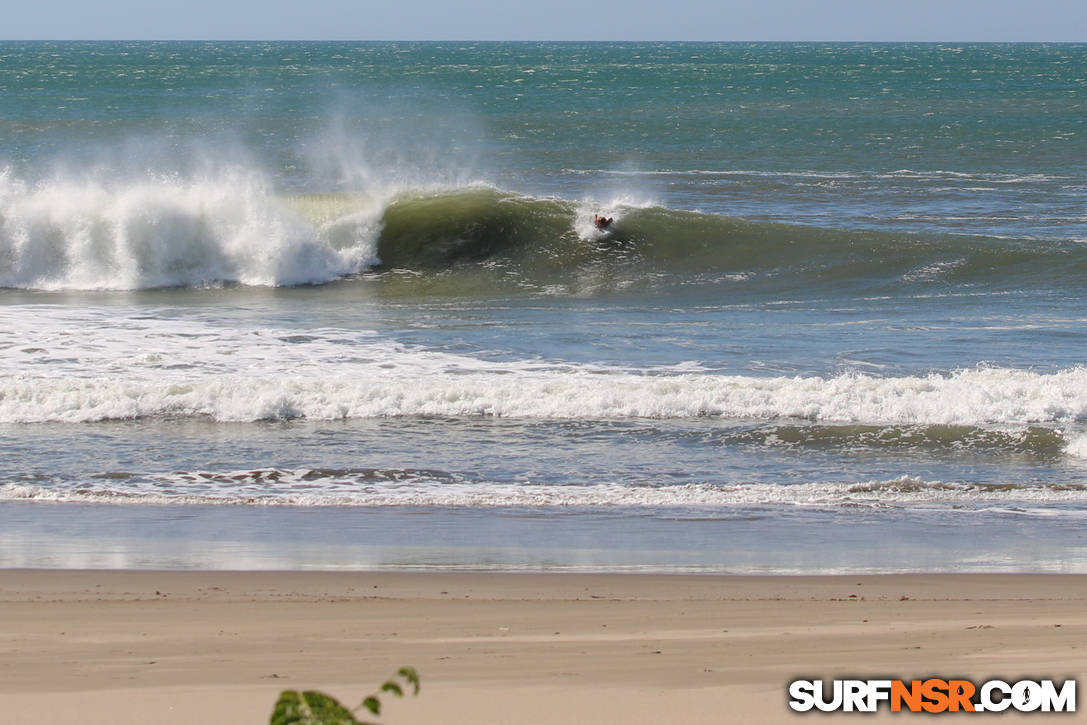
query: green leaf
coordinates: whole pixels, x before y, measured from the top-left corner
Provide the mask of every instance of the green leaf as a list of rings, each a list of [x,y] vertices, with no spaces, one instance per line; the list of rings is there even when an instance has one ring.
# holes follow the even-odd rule
[[[275,706],[273,713],[270,720],[270,725],[291,725],[302,722],[300,694],[296,691],[283,691]]]
[[[361,707],[365,708],[375,715],[380,715],[381,704],[378,698],[374,696],[370,696],[362,701]]]
[[[318,691],[306,691],[284,690],[276,704],[270,720],[270,725],[375,725],[356,719],[353,714],[335,699]],[[404,697],[403,687],[395,681],[397,676],[414,687],[414,694],[418,695],[420,688],[420,677],[413,667],[402,667],[397,671],[396,676],[383,684],[378,693],[368,696],[356,709],[364,708],[374,715],[379,715],[382,707],[378,695],[383,692],[391,692],[399,696]]]
[[[270,725],[359,725],[353,714],[332,697],[316,691],[307,691],[300,693],[296,691],[283,691],[270,719]]]
[[[420,678],[416,670],[412,667],[403,667],[399,669],[397,674],[404,678],[406,681],[414,686],[414,694],[418,695],[420,688]]]
[[[352,713],[335,699],[323,693],[315,691],[305,691],[302,697],[316,719],[315,723],[321,725],[355,725],[357,722]]]

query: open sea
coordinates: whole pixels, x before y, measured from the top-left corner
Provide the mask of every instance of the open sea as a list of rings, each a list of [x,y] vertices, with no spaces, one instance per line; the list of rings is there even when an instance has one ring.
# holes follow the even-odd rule
[[[303,569],[449,569],[797,573],[935,571],[1087,572],[1087,45],[568,43],[0,42],[0,567]],[[615,218],[606,231],[593,226],[596,213]]]

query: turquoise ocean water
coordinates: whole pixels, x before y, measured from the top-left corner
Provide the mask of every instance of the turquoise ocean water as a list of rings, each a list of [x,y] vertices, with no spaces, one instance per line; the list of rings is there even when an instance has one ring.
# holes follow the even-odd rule
[[[1087,46],[905,44],[0,42],[0,566],[738,571],[1087,571],[1087,302]],[[606,231],[592,225],[595,213],[615,218]]]

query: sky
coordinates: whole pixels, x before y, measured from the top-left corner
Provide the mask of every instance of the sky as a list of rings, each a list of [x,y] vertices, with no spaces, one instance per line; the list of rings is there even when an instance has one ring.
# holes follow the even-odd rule
[[[1026,41],[1087,42],[1087,0],[534,0],[466,0],[460,4],[446,0],[107,0],[37,0],[33,2],[12,2],[0,15],[0,39],[247,39],[350,40],[636,40],[801,41]]]

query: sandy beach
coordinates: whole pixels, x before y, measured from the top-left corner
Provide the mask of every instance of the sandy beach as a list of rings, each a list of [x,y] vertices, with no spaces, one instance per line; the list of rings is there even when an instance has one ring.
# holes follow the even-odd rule
[[[1070,575],[915,575],[782,577],[652,575],[543,575],[456,573],[277,573],[5,570],[0,575],[0,694],[6,723],[225,723],[266,721],[280,689],[322,689],[353,705],[402,664],[417,667],[424,684],[418,699],[388,702],[383,722],[566,723],[661,723],[783,722],[805,717],[788,711],[786,689],[792,679],[955,676],[973,680],[1075,677],[1087,669],[1087,577]],[[876,720],[908,717],[881,711]]]

